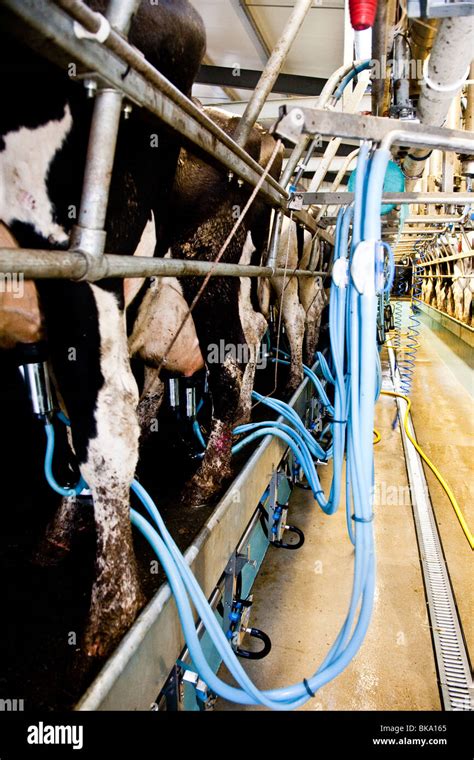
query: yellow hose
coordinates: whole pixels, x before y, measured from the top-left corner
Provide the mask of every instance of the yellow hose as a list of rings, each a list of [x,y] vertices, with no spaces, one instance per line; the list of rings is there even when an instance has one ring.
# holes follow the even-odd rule
[[[474,537],[468,526],[462,511],[450,487],[446,481],[442,476],[436,467],[426,455],[411,434],[408,427],[408,420],[411,407],[411,400],[406,396],[400,393],[382,390],[381,395],[401,398],[405,400],[407,404],[403,422],[405,431],[409,439],[422,458],[435,475],[448,497],[452,505],[464,533],[472,549],[474,549]]]
[[[374,445],[380,442],[381,438],[381,436],[380,432],[376,429],[374,427],[373,433],[375,437],[373,443]]]

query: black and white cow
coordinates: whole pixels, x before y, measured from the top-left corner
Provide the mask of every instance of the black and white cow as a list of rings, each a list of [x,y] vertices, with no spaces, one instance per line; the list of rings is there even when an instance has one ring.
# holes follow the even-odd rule
[[[72,440],[80,471],[92,491],[97,539],[97,575],[92,591],[89,619],[84,638],[85,653],[90,657],[105,655],[133,621],[142,602],[135,562],[129,516],[129,489],[138,459],[137,386],[130,369],[124,314],[123,282],[105,281],[95,284],[60,281],[38,281],[41,304],[44,313],[52,368],[60,400],[71,421]],[[80,83],[73,82],[66,74],[22,44],[21,40],[2,32],[0,42],[0,70],[3,105],[0,114],[0,220],[8,226],[21,247],[66,248],[79,204],[92,105]],[[179,138],[156,121],[136,111],[120,126],[106,223],[107,251],[133,255],[153,213],[157,238],[162,237],[179,150]],[[143,0],[131,24],[129,39],[148,59],[184,93],[189,94],[205,49],[205,33],[201,18],[187,0],[160,0],[159,4]],[[65,500],[57,519],[67,521],[75,503]],[[93,10],[105,12],[105,0],[89,0]]]
[[[203,462],[194,477],[183,489],[183,502],[190,507],[206,504],[231,473],[232,430],[236,425],[249,419],[254,378],[260,344],[268,324],[259,309],[257,294],[249,278],[232,278],[212,277],[179,339],[169,352],[167,348],[202,283],[202,278],[185,277],[180,280],[163,278],[144,285],[135,305],[136,316],[130,328],[130,349],[132,354],[141,357],[146,365],[145,392],[140,405],[142,425],[147,428],[149,419],[155,416],[162,398],[162,386],[157,371],[165,358],[165,368],[190,376],[206,362],[213,410],[211,429]],[[204,155],[198,155],[183,148],[180,154],[171,201],[170,220],[161,252],[174,258],[209,261],[215,260],[250,196],[251,189],[234,179],[229,181],[227,171]],[[270,208],[257,197],[228,247],[221,261],[244,264],[255,263],[264,256],[269,230]],[[275,140],[257,124],[252,130],[246,149],[262,166],[266,166],[275,148]],[[219,109],[205,108],[206,114],[231,136],[235,130],[240,118]],[[278,177],[281,170],[282,150],[276,157],[271,169],[271,176]],[[136,286],[130,285],[131,299]]]

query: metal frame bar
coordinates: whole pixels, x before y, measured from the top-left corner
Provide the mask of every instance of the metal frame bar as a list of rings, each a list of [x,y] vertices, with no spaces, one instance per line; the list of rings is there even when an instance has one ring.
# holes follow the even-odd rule
[[[312,5],[312,0],[295,0],[294,6],[287,23],[270,56],[263,70],[258,84],[253,93],[237,126],[234,137],[237,144],[244,146],[267,98],[271,91],[289,51]]]
[[[474,193],[455,193],[451,194],[435,193],[410,192],[402,193],[391,193],[387,192],[382,195],[382,200],[388,203],[396,203],[397,205],[408,204],[419,204],[423,203],[441,205],[461,205],[474,204]],[[303,199],[303,205],[348,205],[354,201],[354,193],[346,192],[318,192],[314,193],[298,193],[297,197],[301,196]],[[474,143],[470,148],[474,151]]]
[[[449,275],[434,274],[428,275],[423,275],[417,274],[417,277],[421,279],[450,279],[454,280],[463,279],[468,279],[474,277],[474,273],[470,274],[466,274],[456,275],[453,274]]]
[[[253,277],[264,277],[285,276],[289,279],[296,277],[328,276],[328,272],[304,270],[287,270],[277,267],[244,265],[207,261],[191,261],[179,259],[154,258],[107,254],[96,256],[91,256],[80,251],[59,251],[27,249],[0,248],[0,272],[19,273],[28,279],[69,278],[67,279],[94,281],[106,278],[124,278],[162,276],[181,277],[200,276]]]
[[[98,27],[97,16],[80,0],[56,0],[56,4],[49,0],[3,0],[2,9],[6,8],[29,27],[48,39],[54,38],[59,49],[65,52],[68,57],[58,54],[63,64],[73,59],[85,66],[88,71],[97,71],[114,88],[122,91],[131,102],[143,107],[167,124],[253,187],[258,183],[263,172],[262,167],[241,147],[221,129],[201,110],[164,77],[132,46],[113,30],[103,45],[91,40],[78,40],[74,34],[73,21],[79,21],[88,31],[96,32]],[[267,177],[262,185],[261,195],[271,205],[281,207],[287,214],[286,201],[288,193],[271,177]],[[314,233],[318,227],[307,212],[293,214],[294,218]],[[123,73],[128,68],[127,76],[123,79]]]
[[[403,122],[403,129],[399,128],[393,119],[338,112],[330,112],[320,109],[298,108],[284,109],[281,119],[273,131],[280,136],[296,144],[303,132],[312,135],[333,135],[352,140],[371,140],[380,144],[382,149],[390,150],[393,145],[428,147],[449,150],[470,155],[474,149],[474,133],[440,127],[427,127],[421,124],[409,121]]]
[[[436,258],[432,260],[426,261],[419,263],[413,265],[418,268],[423,268],[421,267],[436,265],[436,264],[448,262],[466,258],[474,258],[474,251],[471,252],[467,252],[445,257],[441,258]]]

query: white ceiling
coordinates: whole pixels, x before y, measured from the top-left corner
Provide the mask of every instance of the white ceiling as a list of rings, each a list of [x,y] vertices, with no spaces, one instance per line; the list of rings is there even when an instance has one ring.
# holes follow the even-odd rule
[[[250,28],[242,5],[246,5],[268,48],[272,50],[282,32],[294,5],[294,0],[225,0],[191,0],[203,18],[207,33],[207,47],[208,63],[231,68],[237,65],[244,69],[263,70],[264,55]],[[297,37],[282,69],[282,73],[294,74],[326,78],[343,63],[344,31],[344,0],[315,0]],[[193,94],[205,103],[227,103],[231,99],[221,88],[195,84]],[[238,99],[247,101],[251,92],[233,88]]]

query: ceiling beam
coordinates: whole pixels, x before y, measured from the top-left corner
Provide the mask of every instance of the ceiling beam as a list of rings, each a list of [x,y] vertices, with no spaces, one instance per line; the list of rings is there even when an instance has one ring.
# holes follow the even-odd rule
[[[210,65],[202,65],[196,79],[197,83],[217,86],[221,87],[225,86],[243,89],[254,90],[258,83],[262,72],[257,70],[245,69],[238,70],[226,67]],[[291,95],[308,96],[318,96],[326,83],[326,79],[322,78],[285,74],[280,73],[271,92]]]
[[[234,102],[240,100],[240,96],[233,88],[226,85],[218,85],[220,88],[229,99]],[[214,67],[214,63],[210,56],[206,53],[203,60],[205,65],[209,67]]]

